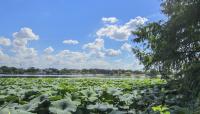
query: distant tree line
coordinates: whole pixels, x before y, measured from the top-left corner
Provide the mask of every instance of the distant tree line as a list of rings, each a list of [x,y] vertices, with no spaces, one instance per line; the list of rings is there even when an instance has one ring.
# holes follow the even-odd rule
[[[64,69],[49,68],[41,69],[33,67],[27,68],[26,69],[24,68],[9,67],[5,66],[1,66],[0,69],[0,74],[26,74],[43,75],[63,75],[80,74],[98,74],[115,75],[123,75],[140,74],[144,74],[144,72],[143,71],[135,70],[136,71],[128,70],[118,69],[113,70],[103,69],[70,69],[62,68]]]

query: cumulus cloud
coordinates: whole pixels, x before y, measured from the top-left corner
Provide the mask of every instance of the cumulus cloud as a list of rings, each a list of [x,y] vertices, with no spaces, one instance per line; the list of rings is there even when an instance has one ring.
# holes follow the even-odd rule
[[[123,26],[113,25],[109,25],[105,27],[99,29],[96,33],[99,38],[108,37],[112,39],[114,39],[120,41],[128,40],[128,36],[129,37],[131,33],[130,32],[127,28]]]
[[[1,37],[0,40],[0,45],[4,45],[1,47],[6,49],[0,49],[0,65],[4,65],[22,67],[29,67],[33,66],[34,67],[45,68],[49,67],[62,68],[92,68],[115,69],[120,69],[118,68],[131,69],[138,64],[134,63],[135,59],[132,59],[127,62],[124,62],[122,57],[120,61],[115,61],[115,56],[119,56],[122,52],[123,49],[128,51],[132,49],[129,43],[125,43],[118,49],[107,49],[105,45],[104,37],[108,37],[112,39],[123,41],[130,36],[130,31],[135,29],[136,25],[144,24],[146,20],[140,17],[133,19],[128,22],[121,25],[117,25],[117,20],[113,18],[102,18],[102,20],[105,23],[103,27],[97,31],[97,36],[95,40],[83,45],[82,49],[78,51],[74,51],[66,49],[58,52],[52,53],[55,50],[50,46],[43,50],[44,53],[39,54],[35,48],[30,46],[29,44],[34,41],[39,39],[39,35],[38,35],[30,28],[25,27],[16,32],[12,33],[13,39],[9,39]],[[62,43],[74,45],[80,43],[76,40],[66,40]],[[107,59],[108,56],[114,58],[110,59]],[[10,46],[9,49],[3,46]],[[9,54],[12,53],[12,56]]]
[[[132,48],[132,46],[130,44],[126,43],[125,43],[121,46],[121,50],[123,50],[131,52]]]
[[[130,19],[129,22],[125,23],[125,24],[124,27],[125,25],[128,29],[132,29],[133,30],[137,28],[137,27],[145,24],[146,21],[147,23],[148,19],[147,18],[138,16],[139,17],[133,18],[135,19]]]
[[[108,49],[107,50],[104,46],[104,40],[99,38],[96,38],[94,42],[88,43],[83,46],[83,49],[86,49],[90,51],[89,55],[91,56],[95,55],[95,57],[100,58],[98,57],[102,58],[106,56],[104,55],[109,56],[117,56],[122,53],[121,52],[120,50]]]
[[[93,53],[95,54],[97,58],[104,58],[105,56],[105,52],[101,51],[98,51]],[[91,52],[91,54],[92,54],[92,53]]]
[[[121,54],[121,51],[120,50],[108,49],[106,51],[106,55],[111,56],[117,56]]]
[[[21,47],[25,47],[27,45],[28,41],[37,40],[39,39],[39,36],[34,33],[33,32],[31,28],[23,27],[25,28],[21,28],[20,31],[13,33],[14,40],[13,41],[13,45],[17,48]]]
[[[39,36],[34,33],[33,32],[31,28],[24,27],[20,29],[20,31],[13,33],[13,37],[16,38],[30,40],[38,40],[39,38]]]
[[[18,50],[15,49],[16,57],[18,57],[20,59],[32,59],[38,55],[36,50],[34,48],[30,48],[25,47],[21,48]]]
[[[0,37],[0,45],[6,46],[10,46],[11,44],[11,43],[10,39],[2,37]]]
[[[64,44],[68,44],[75,45],[79,43],[79,41],[75,40],[64,40],[63,42]]]
[[[51,55],[47,55],[49,56],[45,56],[45,59],[48,61],[54,61],[55,59],[55,57]]]
[[[44,49],[44,53],[47,54],[49,54],[53,52],[54,50],[50,45],[48,48]]]
[[[103,17],[102,20],[102,22],[107,23],[114,23],[118,22],[118,19],[115,17],[107,17],[109,18]]]
[[[75,52],[68,50],[63,50],[57,54],[56,57],[61,58],[63,61],[63,59],[66,60],[73,62],[75,62],[80,61],[78,62],[85,60],[87,57],[87,55],[83,53],[79,52]]]
[[[94,50],[92,51],[101,50],[104,48],[104,40],[99,38],[97,40],[96,38],[94,42],[83,45],[83,48],[85,49]]]
[[[16,47],[25,47],[27,45],[28,41],[23,39],[14,39],[13,42],[13,46]]]
[[[96,33],[96,35],[100,38],[104,37],[108,37],[115,40],[119,41],[123,41],[128,40],[129,36],[130,38],[131,32],[132,31],[134,31],[137,27],[142,25],[146,23],[144,22],[146,22],[149,20],[143,17],[137,16],[139,17],[137,17],[133,19],[132,19],[126,23],[122,25],[110,24],[112,25],[107,25],[99,29]]]
[[[33,32],[31,28],[24,27],[22,28],[17,32],[13,33],[14,40],[13,41],[13,52],[15,52],[15,56],[19,59],[32,59],[37,56],[37,52],[34,48],[30,48],[27,46],[28,42],[34,40],[38,40],[39,38],[39,36],[34,33]]]
[[[7,54],[5,54],[1,49],[0,51],[0,63],[7,61],[8,61],[9,57]]]
[[[83,49],[87,49],[85,50],[89,51],[88,54],[89,56],[94,57],[101,58],[105,57],[104,46],[104,39],[97,38],[97,39],[94,40],[96,41],[88,43],[83,45]]]

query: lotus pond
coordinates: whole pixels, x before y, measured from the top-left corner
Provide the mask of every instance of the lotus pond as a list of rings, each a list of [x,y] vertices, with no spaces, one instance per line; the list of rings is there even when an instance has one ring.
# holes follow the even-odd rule
[[[166,80],[156,79],[114,79],[92,78],[88,78],[86,79],[82,78],[76,79],[78,78],[0,78],[0,114],[147,114],[157,114],[156,110],[162,105],[162,109],[167,109],[163,103],[163,99],[169,99],[166,101],[173,103],[173,97],[164,94],[171,92],[171,90],[167,90],[166,84]]]

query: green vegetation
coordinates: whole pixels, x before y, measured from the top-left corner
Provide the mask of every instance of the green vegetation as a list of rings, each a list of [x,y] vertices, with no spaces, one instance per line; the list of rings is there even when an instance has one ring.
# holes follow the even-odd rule
[[[12,114],[71,114],[69,113],[78,114],[113,114],[134,113],[138,114],[145,113],[157,114],[157,106],[165,105],[166,107],[171,106],[175,103],[177,98],[176,94],[176,90],[172,90],[166,86],[166,80],[156,79],[146,79],[142,80],[124,79],[106,79],[100,78],[78,79],[70,79],[43,78],[2,78],[0,81],[0,100],[1,114],[8,114],[9,111]],[[167,110],[160,110],[164,112]],[[174,111],[173,109],[168,111]]]
[[[162,11],[167,17],[166,21],[162,21],[149,23],[147,25],[140,27],[132,33],[137,37],[133,41],[136,45],[133,50],[136,55],[139,59],[144,65],[146,70],[152,70],[159,71],[163,78],[167,80],[169,86],[173,87],[173,88],[178,90],[179,97],[183,97],[181,101],[176,101],[176,105],[182,107],[185,111],[179,113],[187,112],[187,114],[199,114],[200,108],[199,110],[200,104],[200,72],[200,0],[163,0],[162,7]],[[180,108],[175,107],[179,110]]]
[[[27,68],[28,69],[21,68],[11,67],[3,66],[1,67],[0,68],[0,74],[22,74],[39,75],[65,75],[82,74],[102,74],[112,76],[120,75],[124,76],[122,75],[140,74],[144,74],[144,72],[136,70],[135,71],[129,70],[118,69],[113,70],[103,69],[65,69],[67,68],[61,69],[51,68],[41,69],[33,67]]]
[[[8,114],[9,112],[12,114],[124,114],[128,113],[133,114],[185,114],[192,114],[188,108],[183,108],[176,104],[182,104],[184,99],[182,94],[178,93],[179,90],[170,87],[165,80],[157,79],[142,79],[138,80],[128,79],[114,79],[92,78],[85,79],[77,78],[72,79],[68,78],[4,78],[0,78],[0,114]]]

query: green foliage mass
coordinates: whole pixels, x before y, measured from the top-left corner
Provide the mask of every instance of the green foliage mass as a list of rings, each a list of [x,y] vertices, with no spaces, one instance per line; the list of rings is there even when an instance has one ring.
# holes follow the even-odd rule
[[[159,71],[163,78],[164,78],[169,82],[168,84],[174,88],[179,89],[178,93],[182,95],[183,99],[182,98],[182,103],[176,105],[183,107],[187,107],[191,112],[195,112],[196,109],[200,107],[199,97],[200,95],[200,0],[163,0],[162,5],[161,3],[162,8],[162,12],[166,15],[166,19],[161,21],[148,23],[144,26],[139,27],[133,34],[136,38],[132,40],[136,45],[133,49],[133,51],[140,60],[144,65],[147,71],[153,69]]]
[[[166,81],[159,79],[140,79],[136,80],[130,79],[108,79],[100,78],[78,79],[72,79],[68,78],[64,79],[54,78],[1,78],[0,89],[0,114],[59,114],[124,114],[128,113],[133,114],[146,114],[150,113],[154,114],[158,113],[151,108],[153,107],[165,104],[165,106],[173,106],[176,96],[166,85]]]

